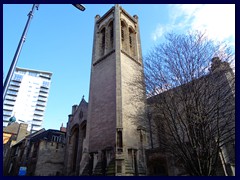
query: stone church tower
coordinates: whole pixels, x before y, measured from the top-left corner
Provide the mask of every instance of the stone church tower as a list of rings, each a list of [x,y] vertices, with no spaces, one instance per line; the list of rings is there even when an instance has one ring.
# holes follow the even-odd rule
[[[145,92],[142,83],[135,84],[137,79],[143,82],[143,68],[138,18],[136,15],[132,17],[123,9],[119,5],[115,5],[105,14],[101,18],[98,14],[95,19],[94,39],[92,57],[90,85],[90,89],[86,138],[88,143],[89,161],[87,167],[80,167],[80,175],[85,173],[88,166],[90,176],[91,175],[146,175],[145,154],[144,150],[147,144],[147,140],[144,126],[139,122],[143,119],[139,113],[143,113],[145,109]]]

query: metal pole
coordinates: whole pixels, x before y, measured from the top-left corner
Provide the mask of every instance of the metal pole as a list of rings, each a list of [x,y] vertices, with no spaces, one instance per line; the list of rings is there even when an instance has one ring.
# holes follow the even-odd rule
[[[24,42],[25,42],[27,33],[30,23],[31,20],[33,16],[35,8],[38,10],[39,6],[39,4],[33,4],[32,8],[28,15],[28,19],[23,32],[19,43],[13,59],[9,70],[6,78],[4,83],[3,90],[3,101],[4,101],[6,94],[8,88],[12,77],[15,70],[18,59]]]

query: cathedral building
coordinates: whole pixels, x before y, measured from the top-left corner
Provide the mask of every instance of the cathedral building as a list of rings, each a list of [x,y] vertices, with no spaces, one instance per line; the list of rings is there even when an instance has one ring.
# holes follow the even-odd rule
[[[183,167],[172,148],[168,153],[166,148],[173,147],[174,141],[170,140],[169,132],[162,122],[169,122],[165,112],[165,118],[160,117],[159,114],[164,115],[164,106],[168,101],[176,103],[173,109],[173,113],[178,108],[182,108],[184,104],[179,100],[179,96],[187,95],[191,97],[195,91],[191,91],[192,84],[196,84],[201,87],[197,92],[200,93],[201,101],[208,103],[205,107],[212,107],[212,97],[217,98],[216,90],[213,86],[220,87],[220,92],[224,92],[221,101],[215,101],[220,104],[228,104],[219,110],[226,115],[216,118],[225,124],[231,123],[229,132],[229,136],[234,134],[235,120],[233,116],[235,113],[235,96],[234,83],[230,83],[230,79],[235,77],[227,63],[222,61],[218,58],[213,58],[210,74],[183,85],[153,96],[147,99],[144,84],[144,77],[138,16],[130,16],[120,5],[115,5],[101,17],[96,15],[95,20],[90,83],[89,99],[87,103],[83,97],[79,105],[74,105],[68,119],[66,137],[66,145],[64,161],[64,176],[87,176],[91,175],[96,176],[135,176],[150,175],[173,176],[184,176],[189,175]],[[216,155],[219,167],[216,170],[216,175],[235,175],[235,137],[220,148],[221,153]],[[180,114],[182,119],[188,117],[185,111]],[[197,129],[204,126],[195,122]],[[190,140],[184,140],[183,144],[187,146]],[[212,122],[214,118],[210,115],[207,120]],[[180,135],[186,131],[178,131],[180,137],[186,137]],[[182,90],[188,90],[189,94]],[[192,106],[186,107],[191,110]],[[214,127],[217,124],[211,123]],[[194,134],[200,137],[199,133]],[[187,126],[192,127],[192,123]],[[233,109],[230,114],[230,109]],[[155,106],[160,108],[156,109]]]

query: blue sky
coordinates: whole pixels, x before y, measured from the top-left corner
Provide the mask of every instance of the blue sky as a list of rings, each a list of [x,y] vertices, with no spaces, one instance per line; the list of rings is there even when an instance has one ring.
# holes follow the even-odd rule
[[[18,67],[47,71],[53,73],[49,97],[44,120],[43,127],[47,129],[59,129],[62,123],[66,126],[72,105],[79,103],[84,94],[86,101],[88,101],[90,77],[90,67],[92,51],[94,20],[95,15],[99,14],[101,16],[111,8],[115,4],[83,4],[87,9],[83,12],[78,10],[70,4],[41,4],[38,11],[35,11],[22,51],[18,60]],[[235,50],[235,5],[219,5],[215,4],[211,5],[204,5],[194,4],[190,5],[184,4],[179,5],[155,4],[120,4],[130,15],[138,15],[139,19],[141,41],[143,57],[156,44],[164,40],[163,36],[168,32],[176,32],[185,33],[190,30],[200,30],[205,31],[209,38],[219,41],[227,41]],[[31,4],[8,5],[4,3],[3,8],[3,70],[5,79],[22,33],[27,20],[27,16],[32,6]]]

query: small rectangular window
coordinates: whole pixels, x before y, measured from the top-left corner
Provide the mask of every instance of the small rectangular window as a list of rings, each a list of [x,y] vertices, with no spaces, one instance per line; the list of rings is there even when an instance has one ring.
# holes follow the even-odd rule
[[[13,78],[13,80],[20,81],[22,80],[23,76],[19,74],[15,74]]]
[[[117,132],[117,146],[121,148],[123,147],[122,136],[122,132],[123,131],[119,130]]]
[[[130,48],[132,48],[132,38],[133,37],[129,36],[129,40]]]
[[[124,41],[124,31],[125,30],[121,29],[121,40]]]
[[[121,161],[117,161],[117,173],[122,173],[122,162]]]

